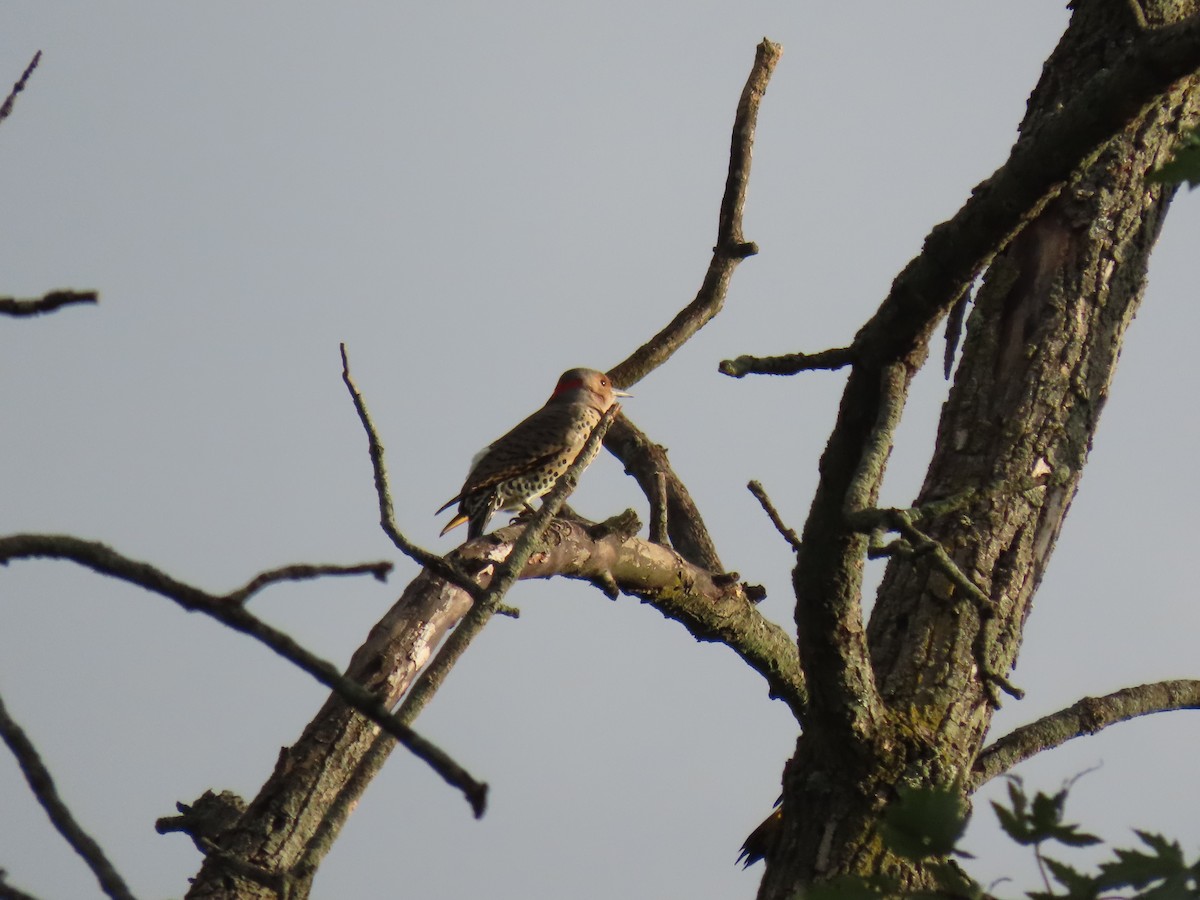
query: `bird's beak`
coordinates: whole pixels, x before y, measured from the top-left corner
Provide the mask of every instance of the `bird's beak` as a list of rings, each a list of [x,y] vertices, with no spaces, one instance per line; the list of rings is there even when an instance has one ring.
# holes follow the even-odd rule
[[[635,396],[627,392],[621,390],[613,389],[612,393],[616,397],[620,397],[629,398]]]

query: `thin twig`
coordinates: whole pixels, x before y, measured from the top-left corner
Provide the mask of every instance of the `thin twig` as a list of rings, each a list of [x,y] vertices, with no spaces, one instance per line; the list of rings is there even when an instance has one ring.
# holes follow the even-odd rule
[[[342,378],[350,394],[361,423],[368,437],[368,447],[374,475],[374,480],[379,506],[381,528],[397,548],[406,556],[460,588],[476,600],[482,594],[479,585],[466,574],[440,556],[410,542],[396,526],[383,448],[362,396],[350,373],[346,346],[344,342],[339,345],[343,369]]]
[[[29,299],[19,299],[11,297],[0,297],[0,313],[14,317],[29,317],[51,312],[61,307],[79,304],[98,304],[98,293],[94,291],[71,291],[63,290],[48,293],[41,298]]]
[[[1085,697],[1072,705],[1019,728],[996,740],[980,752],[973,766],[970,789],[974,790],[1041,752],[1056,748],[1072,739],[1096,733],[1112,725],[1145,715],[1185,709],[1200,709],[1200,679],[1182,679],[1151,683],[1123,689],[1101,697]]]
[[[103,544],[60,535],[17,535],[0,538],[0,564],[22,558],[53,558],[70,560],[98,572],[138,586],[172,600],[188,611],[203,613],[258,641],[306,672],[393,736],[411,752],[429,765],[448,783],[462,791],[477,815],[481,815],[486,803],[486,785],[477,781],[443,751],[416,733],[392,714],[385,704],[358,683],[344,676],[332,664],[310,652],[289,636],[258,619],[240,604],[239,596],[246,588],[224,595],[214,595],[180,581],[149,564],[124,557]],[[363,571],[378,575],[377,567],[364,567]],[[263,578],[257,575],[247,586]]]
[[[721,373],[731,377],[740,378],[748,374],[791,375],[804,371],[819,370],[837,370],[852,364],[854,360],[852,348],[834,348],[812,354],[796,353],[770,357],[757,357],[749,355],[743,355],[733,359],[722,360],[718,368]]]
[[[29,79],[41,59],[42,51],[38,50],[4,101],[0,106],[0,122],[10,115],[14,106],[17,94],[24,90]]]
[[[799,552],[801,548],[801,540],[797,533],[791,528],[784,524],[777,510],[766,493],[760,482],[753,480],[748,483],[747,488],[757,499],[778,532],[789,544],[795,552]]]
[[[300,564],[290,565],[260,573],[243,587],[225,595],[225,601],[240,604],[244,604],[255,594],[267,586],[284,581],[295,581],[310,580],[327,576],[351,576],[368,574],[385,583],[393,567],[390,562],[382,561],[348,566]]]
[[[615,385],[622,388],[631,386],[663,363],[721,310],[734,269],[741,260],[758,252],[755,244],[746,241],[743,234],[742,217],[748,186],[758,111],[770,77],[782,53],[782,47],[765,39],[758,45],[754,63],[738,104],[731,140],[731,151],[725,189],[720,208],[717,241],[702,285],[693,301],[676,315],[668,325],[608,373]]]
[[[34,795],[45,811],[56,829],[93,872],[105,894],[109,897],[121,900],[133,900],[133,896],[126,884],[97,843],[83,830],[57,792],[52,777],[42,761],[36,749],[22,728],[12,719],[0,697],[0,735],[15,757]]]
[[[619,411],[619,404],[614,404],[601,418],[575,459],[545,497],[538,511],[525,525],[522,533],[503,562],[496,567],[487,586],[412,687],[397,711],[397,717],[406,722],[412,722],[440,687],[448,673],[494,613],[507,592],[519,577],[530,557],[540,542],[549,523],[576,485],[579,477]]]

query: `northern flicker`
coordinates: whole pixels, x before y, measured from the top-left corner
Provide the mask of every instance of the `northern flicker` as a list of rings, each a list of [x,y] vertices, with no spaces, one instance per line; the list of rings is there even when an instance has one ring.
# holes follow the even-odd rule
[[[460,492],[439,509],[438,514],[458,502],[458,512],[441,531],[442,536],[464,522],[468,522],[468,539],[482,535],[491,517],[499,510],[516,511],[528,507],[529,502],[548,493],[577,456],[604,413],[621,397],[631,396],[614,388],[606,374],[592,369],[576,368],[563,373],[546,404],[476,455]],[[596,455],[594,450],[585,465]]]

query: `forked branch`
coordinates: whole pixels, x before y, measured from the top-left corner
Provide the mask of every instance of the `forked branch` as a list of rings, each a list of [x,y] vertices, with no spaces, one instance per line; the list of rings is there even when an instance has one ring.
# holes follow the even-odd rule
[[[0,565],[16,559],[44,558],[65,559],[168,598],[186,610],[205,614],[233,629],[254,638],[331,689],[347,703],[394,736],[401,744],[432,767],[445,780],[462,791],[478,814],[485,802],[486,788],[447,755],[392,715],[389,709],[359,683],[342,675],[331,663],[311,653],[286,634],[265,623],[244,608],[244,600],[268,583],[327,575],[372,574],[383,580],[392,565],[386,562],[346,567],[324,566],[291,566],[258,575],[245,586],[225,595],[215,595],[178,580],[151,565],[125,557],[105,545],[67,536],[30,534],[0,538]]]

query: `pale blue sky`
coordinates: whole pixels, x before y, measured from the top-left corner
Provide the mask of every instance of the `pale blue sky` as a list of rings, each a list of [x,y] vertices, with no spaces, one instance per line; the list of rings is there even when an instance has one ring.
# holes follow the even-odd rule
[[[790,554],[743,486],[760,478],[793,526],[801,525],[842,383],[841,374],[734,381],[716,374],[720,358],[844,345],[922,241],[1006,155],[1027,95],[1067,19],[1060,3],[952,0],[875,5],[673,1],[656,3],[0,3],[0,82],[13,82],[37,48],[45,58],[0,134],[0,293],[33,297],[55,287],[99,288],[102,304],[32,321],[0,321],[0,533],[51,530],[100,540],[207,588],[223,591],[276,564],[396,558],[379,529],[364,439],[338,375],[341,340],[388,449],[399,523],[414,540],[445,552],[433,510],[456,491],[472,453],[541,403],[565,367],[614,365],[694,296],[713,242],[735,103],[763,34],[786,48],[762,108],[745,228],[763,251],[737,271],[726,310],[666,367],[638,385],[625,410],[670,453],[709,522],[726,565],[768,588],[767,615],[791,623]],[[520,585],[511,598],[524,617],[491,624],[417,726],[492,786],[484,821],[424,766],[398,752],[371,788],[319,875],[316,897],[752,898],[760,873],[733,867],[739,843],[771,806],[796,732],[788,712],[730,652],[694,641],[649,608],[572,583]],[[154,834],[153,820],[210,787],[252,794],[325,697],[318,685],[255,644],[146,594],[61,563],[19,563],[0,571],[0,692],[46,757],[65,797],[142,897],[181,896],[199,858],[188,839]],[[997,734],[1093,693],[1196,672],[1193,549],[1193,417],[1171,417],[1200,387],[1193,354],[1195,198],[1183,195],[1169,219],[1087,473],[1033,614],[1015,681],[1029,692],[997,716]],[[1119,727],[1023,767],[1028,781],[1049,791],[1083,768],[1104,763],[1075,788],[1072,810],[1106,837],[1126,841],[1129,825],[1167,831],[1196,848],[1194,761],[1200,718],[1178,713]],[[340,665],[415,571],[403,561],[388,586],[367,579],[271,589],[252,608]],[[93,879],[49,827],[10,760],[0,754],[0,863],[14,884],[46,898],[97,896]],[[919,485],[945,386],[934,366],[921,378],[898,442],[885,500],[906,503]],[[572,503],[595,518],[644,503],[612,457],[599,458]],[[1023,857],[996,841],[988,809],[970,842],[979,878],[1032,874]]]

